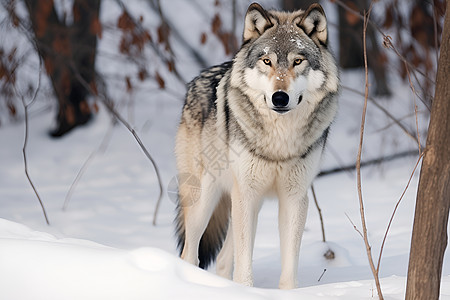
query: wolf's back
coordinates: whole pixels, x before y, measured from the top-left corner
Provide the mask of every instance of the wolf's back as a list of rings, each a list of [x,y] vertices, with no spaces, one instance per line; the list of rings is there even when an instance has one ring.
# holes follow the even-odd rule
[[[214,116],[216,112],[217,88],[221,80],[230,69],[232,65],[232,62],[227,62],[220,65],[214,66],[205,70],[188,84],[188,88],[183,109],[182,123],[186,121],[189,128],[190,126],[189,122],[198,122],[203,125],[207,119]]]
[[[202,145],[203,143],[201,139],[202,133],[206,126],[211,126],[210,121],[216,120],[217,109],[216,105],[217,95],[217,90],[219,83],[232,66],[231,61],[205,70],[201,74],[188,84],[188,89],[183,110],[179,132],[177,138],[176,150],[178,169],[179,173],[194,175],[199,185],[204,172],[201,160]],[[229,195],[223,194],[214,211],[199,244],[199,267],[206,269],[210,263],[214,262],[218,253],[222,247],[223,242],[225,238],[229,223],[231,203]],[[188,201],[184,201],[179,190],[178,201],[175,220],[176,227],[177,245],[181,255],[185,242],[185,219],[184,210],[189,209],[188,205],[195,205],[196,198]]]

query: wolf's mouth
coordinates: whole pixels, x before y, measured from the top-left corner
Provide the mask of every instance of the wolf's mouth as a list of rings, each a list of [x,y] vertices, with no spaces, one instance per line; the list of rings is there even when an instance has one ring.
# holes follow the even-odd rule
[[[286,108],[275,108],[277,107],[273,108],[274,111],[280,114],[284,114],[290,111],[290,109]]]

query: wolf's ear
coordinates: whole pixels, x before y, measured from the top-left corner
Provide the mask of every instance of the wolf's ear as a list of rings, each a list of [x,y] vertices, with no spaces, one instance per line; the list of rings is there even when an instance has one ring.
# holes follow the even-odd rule
[[[327,26],[327,22],[326,18],[325,13],[321,5],[317,3],[313,3],[315,4],[310,5],[301,18],[298,26],[302,28],[307,35],[315,42],[326,46],[328,41]]]
[[[250,40],[257,38],[263,34],[267,29],[273,26],[273,24],[269,17],[269,13],[265,10],[257,3],[252,3],[249,7],[246,14],[245,19],[244,29],[243,36],[243,41],[244,43]]]

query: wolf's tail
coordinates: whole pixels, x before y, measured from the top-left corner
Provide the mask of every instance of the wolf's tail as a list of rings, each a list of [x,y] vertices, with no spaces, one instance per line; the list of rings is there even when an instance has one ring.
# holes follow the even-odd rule
[[[229,224],[231,205],[231,200],[229,194],[223,194],[213,213],[205,231],[200,241],[198,257],[199,257],[199,267],[206,270],[210,264],[214,262],[222,246],[226,236]],[[175,220],[176,225],[177,245],[180,256],[183,250],[185,242],[185,228],[183,208],[181,206],[179,200],[177,207],[177,214]]]

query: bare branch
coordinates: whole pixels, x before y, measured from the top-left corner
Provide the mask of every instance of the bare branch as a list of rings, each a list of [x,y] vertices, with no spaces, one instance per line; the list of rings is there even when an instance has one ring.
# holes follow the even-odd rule
[[[318,203],[315,191],[313,184],[311,184],[311,189],[314,201],[319,214],[320,221],[321,225],[322,233],[322,241],[325,242],[326,242],[325,232],[323,218],[321,210]]]
[[[328,269],[324,269],[321,275],[318,280],[319,283],[320,281],[324,275],[327,270]]]
[[[98,147],[98,148],[91,152],[91,153],[80,169],[71,185],[66,195],[62,210],[65,211],[67,208],[73,193],[79,181],[89,166],[92,161],[98,153],[102,153],[105,151],[107,144],[111,138],[113,125],[114,125],[114,120],[111,125],[108,129],[102,141]]]
[[[367,166],[372,165],[379,164],[383,162],[389,161],[404,157],[418,154],[417,150],[408,150],[410,151],[406,151],[393,154],[365,161],[362,161],[360,165],[361,168]],[[334,168],[320,171],[317,177],[320,177],[329,175],[345,171],[350,172],[356,169],[355,163],[350,165],[341,166]]]
[[[97,95],[100,100],[105,106],[110,113],[123,125],[124,125],[133,136],[138,144],[145,155],[153,165],[158,182],[160,193],[156,205],[153,218],[153,225],[156,225],[156,219],[160,204],[163,194],[163,188],[162,181],[159,170],[154,159],[150,154],[137,133],[133,127],[118,113],[114,106],[112,101],[108,98],[106,94],[100,95],[90,86],[74,67],[75,66],[71,65],[73,71],[76,75],[76,77],[81,84],[94,95]]]
[[[311,189],[316,207],[318,211],[321,225],[322,233],[322,240],[325,244],[326,242],[325,231],[323,217],[321,210],[319,206],[315,191],[313,184],[311,184]],[[330,249],[332,248],[328,248],[326,252],[322,255],[328,260],[331,260],[335,258],[335,254],[333,250]],[[320,278],[324,275],[322,274],[322,275],[319,279],[320,282]]]
[[[338,166],[330,169],[322,170],[321,170],[317,176],[318,177],[334,174],[332,173],[338,173],[344,171],[346,171],[349,177],[353,179],[353,174],[352,172],[355,168],[355,164],[345,166],[344,162],[342,160],[339,155],[338,151],[335,150],[332,145],[328,144],[326,148],[327,150],[336,161],[337,165]]]
[[[382,35],[384,39],[384,43],[385,47],[392,49],[395,53],[408,67],[422,75],[424,78],[430,82],[435,85],[437,83],[432,79],[430,78],[424,73],[419,69],[410,63],[397,49],[391,42],[390,39],[391,37],[385,34],[378,25],[374,22],[370,20],[367,22]],[[362,20],[364,20],[365,16],[363,15],[358,11],[352,8],[346,4],[341,0],[332,0],[347,11],[351,13],[356,16]]]
[[[365,217],[364,204],[362,196],[361,177],[361,161],[363,142],[365,124],[365,120],[367,108],[369,85],[368,73],[367,54],[366,35],[369,17],[373,6],[373,2],[371,2],[369,10],[364,17],[363,40],[364,57],[365,73],[365,94],[360,133],[360,141],[359,145],[356,165],[357,175],[357,185],[358,195],[360,207],[360,214],[362,226],[363,234],[364,241],[369,262],[375,281],[377,289],[379,299],[382,300],[384,299],[382,293],[377,270],[374,265],[371,251],[371,247],[369,243]]]
[[[356,232],[362,237],[360,238],[364,238],[362,233],[361,232],[354,223],[348,215],[349,214],[345,213],[346,216],[349,221],[353,227]]]
[[[413,93],[413,101],[415,114],[415,118],[417,134],[417,141],[419,149],[419,154],[421,153],[421,149],[420,134],[418,122],[417,108],[416,101],[416,96],[415,98],[416,93],[415,88],[412,82],[409,70],[407,67],[406,69],[409,81],[410,87]]]
[[[129,11],[123,0],[116,0],[116,2],[122,10],[126,12],[130,17],[133,23],[136,27],[137,28],[142,31],[146,31],[145,30],[140,23],[135,20],[129,12]],[[166,65],[171,64],[171,61],[165,57],[165,56],[157,46],[154,42],[149,42],[149,44],[156,54]],[[186,81],[178,71],[174,65],[173,68],[173,73],[178,80],[185,85]],[[168,26],[168,25],[165,21],[165,19],[160,10],[159,1],[156,6],[159,7],[159,12],[161,19],[162,22]],[[172,57],[174,56],[172,49],[168,49],[169,52]]]
[[[160,14],[160,18],[171,28],[171,33],[173,33],[173,37],[188,50],[193,57],[197,63],[202,69],[208,67],[209,64],[206,59],[202,56],[200,52],[189,44],[184,35],[179,32],[174,25],[170,20],[166,18],[162,12],[159,1],[147,0],[148,5]]]
[[[422,158],[424,154],[424,152],[422,152],[419,157],[412,172],[410,177],[404,190],[400,197],[400,198],[397,202],[393,211],[386,230],[385,234],[383,238],[382,244],[380,248],[380,251],[376,269],[378,274],[379,273],[381,260],[383,251],[384,249],[385,242],[387,238],[392,222],[397,210],[399,205],[408,189],[412,179],[418,166],[420,161]]]
[[[29,103],[26,103],[25,97],[19,93],[17,89],[15,90],[17,95],[20,95],[24,109],[25,129],[25,133],[23,146],[22,150],[25,170],[25,174],[29,183],[33,190],[38,200],[44,215],[47,225],[51,225],[50,224],[43,202],[29,174],[28,169],[28,165],[26,152],[28,141],[29,130],[28,109],[35,101],[37,97],[38,92],[41,86],[42,61],[40,59],[39,63],[38,84],[31,100]]]
[[[386,109],[382,106],[375,100],[371,97],[366,98],[380,110],[396,124],[411,138],[416,142],[417,142],[417,140],[413,133],[412,133],[394,116]],[[357,90],[350,87],[344,86],[341,87],[344,89],[360,95],[365,96],[364,94]]]

